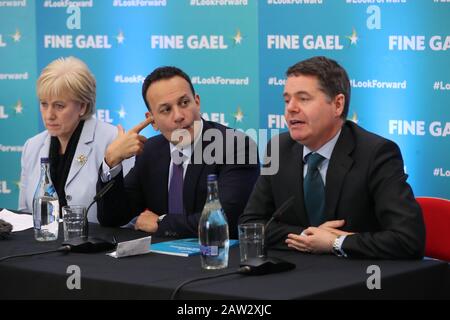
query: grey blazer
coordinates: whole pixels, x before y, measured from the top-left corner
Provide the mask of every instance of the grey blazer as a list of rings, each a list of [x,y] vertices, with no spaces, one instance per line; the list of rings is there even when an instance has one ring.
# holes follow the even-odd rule
[[[66,199],[68,205],[81,205],[88,206],[93,199],[96,193],[96,186],[99,168],[104,158],[104,154],[108,145],[116,138],[118,132],[116,127],[110,124],[91,118],[86,120],[80,137],[67,179],[65,187]],[[21,161],[21,176],[19,202],[19,210],[28,212],[32,212],[33,206],[33,198],[40,176],[40,157],[49,157],[50,137],[47,130],[27,140],[24,146]],[[88,213],[88,221],[97,223],[97,206],[93,204]],[[128,160],[123,162],[123,168],[125,174],[134,164],[134,157]]]

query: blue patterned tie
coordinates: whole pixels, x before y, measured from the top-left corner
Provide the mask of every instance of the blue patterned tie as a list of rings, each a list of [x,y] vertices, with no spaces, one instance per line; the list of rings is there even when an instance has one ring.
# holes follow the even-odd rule
[[[183,197],[183,169],[182,156],[180,153],[180,156],[172,158],[172,176],[170,181],[169,194],[169,199],[168,214],[184,214]]]
[[[306,158],[306,161],[308,165],[307,169],[307,173],[304,180],[304,193],[305,205],[307,213],[309,217],[310,222],[312,226],[318,226],[324,222],[325,193],[324,184],[318,168],[320,164],[325,158],[318,153],[309,154]]]

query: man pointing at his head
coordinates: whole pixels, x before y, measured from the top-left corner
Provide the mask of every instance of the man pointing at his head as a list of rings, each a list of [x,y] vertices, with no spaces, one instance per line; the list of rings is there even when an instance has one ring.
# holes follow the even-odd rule
[[[102,188],[111,179],[117,180],[113,187],[98,203],[98,219],[101,224],[107,226],[122,226],[137,217],[134,228],[162,236],[182,237],[197,236],[198,222],[206,200],[206,183],[208,174],[218,174],[220,202],[228,218],[230,237],[237,237],[237,221],[245,206],[259,173],[259,166],[256,154],[256,145],[246,136],[222,125],[202,119],[200,113],[200,98],[196,93],[188,75],[176,67],[162,67],[156,69],[145,79],[142,90],[143,97],[148,109],[147,119],[127,132],[119,127],[119,135],[107,149],[96,189]],[[135,166],[125,178],[121,171],[121,161],[137,154]],[[138,133],[149,124],[162,133],[147,140]],[[205,148],[214,143],[212,158],[205,159]],[[226,146],[231,144],[237,146],[231,155]],[[238,161],[238,156],[245,154],[245,162]],[[203,139],[208,131],[207,137],[216,137],[217,139]],[[245,143],[238,143],[239,139]]]

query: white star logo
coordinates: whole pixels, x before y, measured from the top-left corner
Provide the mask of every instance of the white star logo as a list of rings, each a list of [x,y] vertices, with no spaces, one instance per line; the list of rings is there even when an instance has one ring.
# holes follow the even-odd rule
[[[21,40],[21,36],[22,36],[19,30],[17,28],[15,34],[11,35],[12,39],[13,37],[14,42],[19,42]]]
[[[354,112],[352,118],[350,120],[353,122],[357,124],[358,122],[358,118],[356,112]]]
[[[116,39],[118,44],[123,44],[123,43],[125,39],[124,35],[122,31],[120,31],[118,35],[117,34]]]
[[[13,183],[17,189],[18,190],[20,190],[21,181],[20,180],[18,181],[13,181]]]
[[[233,115],[237,123],[238,122],[242,122],[242,121],[244,117],[244,115],[240,107],[238,107],[237,112]]]
[[[350,41],[351,45],[356,45],[359,39],[357,35],[356,31],[353,27],[353,31],[351,36],[347,36],[347,37]]]
[[[120,118],[123,119],[124,119],[127,113],[126,112],[123,106],[122,104],[121,107],[119,111],[116,112],[118,113]]]
[[[0,36],[0,49],[2,47],[6,47],[7,45],[4,41],[3,43],[3,38],[1,37],[3,37],[1,33]]]
[[[22,102],[19,100],[14,108],[17,115],[18,114],[22,114],[23,108]]]
[[[233,37],[235,44],[241,44],[242,42],[242,40],[243,38],[241,33],[240,30],[237,30],[237,32],[235,36]]]

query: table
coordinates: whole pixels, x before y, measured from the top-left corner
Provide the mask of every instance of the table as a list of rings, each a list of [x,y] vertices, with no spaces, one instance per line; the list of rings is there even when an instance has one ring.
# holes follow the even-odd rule
[[[338,258],[332,255],[313,255],[290,251],[270,251],[269,256],[278,257],[296,264],[296,269],[287,272],[260,276],[250,276],[238,274],[196,282],[183,287],[178,296],[181,299],[267,299],[271,300],[310,299],[410,299],[439,298],[445,293],[444,285],[448,275],[448,264],[441,261],[432,260],[410,261],[368,260],[355,260]],[[239,248],[231,248],[229,268],[222,271],[207,271],[201,269],[199,256],[181,257],[152,253],[144,255],[117,259],[112,258],[102,253],[87,254],[75,253],[53,253],[45,255],[12,259],[0,263],[0,299],[168,299],[175,288],[186,279],[225,272],[235,269],[239,266]],[[63,237],[61,232],[58,241],[54,242],[41,243],[34,240],[33,229],[12,234],[8,240],[0,240],[0,257],[15,254],[54,249],[60,246]],[[114,235],[119,242],[147,236],[145,233],[128,229],[105,228],[95,224],[90,224],[90,235],[110,239]],[[68,290],[67,281],[71,273],[67,273],[68,266],[79,266],[81,273],[81,289]],[[381,289],[368,290],[367,281],[374,271],[368,273],[369,266],[378,266],[381,274],[380,281]],[[154,243],[166,239],[153,239]]]

